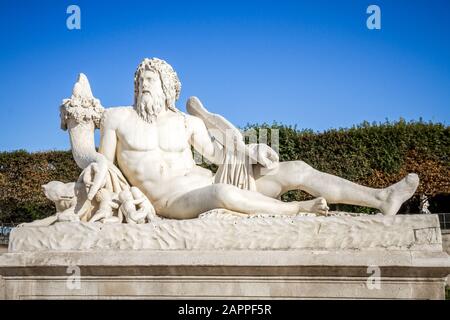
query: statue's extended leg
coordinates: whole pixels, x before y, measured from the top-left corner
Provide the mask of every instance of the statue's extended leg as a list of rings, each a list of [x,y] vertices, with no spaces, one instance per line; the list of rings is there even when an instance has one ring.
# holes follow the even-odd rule
[[[58,219],[57,214],[54,214],[54,215],[38,220],[36,220],[32,222],[19,224],[18,227],[36,227],[47,226],[51,225],[57,221]]]
[[[264,172],[265,168],[255,167],[256,184],[258,191],[268,196],[277,198],[284,193],[290,190],[296,190],[300,189],[307,192],[316,197],[320,196],[325,198],[328,203],[339,203],[364,206],[375,208],[380,210],[383,214],[390,215],[395,215],[399,209],[401,205],[413,195],[419,183],[419,177],[415,174],[410,174],[397,183],[389,187],[382,189],[378,189],[362,186],[339,177],[318,171],[302,161],[289,161],[280,163],[278,168],[272,172]]]
[[[325,200],[321,198],[307,202],[283,202],[263,195],[257,192],[243,190],[231,185],[223,184],[215,184],[193,190],[169,200],[162,206],[156,205],[158,214],[168,218],[184,219],[195,218],[202,213],[217,208],[223,208],[238,212],[249,214],[254,214],[263,213],[291,215],[306,211],[313,212],[326,213],[328,209]]]

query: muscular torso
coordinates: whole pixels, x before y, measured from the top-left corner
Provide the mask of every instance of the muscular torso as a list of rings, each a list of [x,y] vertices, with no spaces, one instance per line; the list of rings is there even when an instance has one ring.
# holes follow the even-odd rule
[[[131,184],[140,188],[152,202],[157,210],[167,202],[172,197],[212,183],[212,176],[211,172],[195,165],[189,140],[192,133],[187,116],[181,113],[168,112],[158,117],[156,122],[152,124],[143,121],[132,108],[121,108],[116,133],[117,138],[116,157],[118,165]]]

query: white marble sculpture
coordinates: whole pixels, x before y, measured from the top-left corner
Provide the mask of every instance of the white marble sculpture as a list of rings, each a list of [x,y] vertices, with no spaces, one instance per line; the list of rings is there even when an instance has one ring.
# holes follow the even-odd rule
[[[424,194],[423,193],[420,197],[419,212],[422,214],[431,214],[430,210],[428,209],[430,205],[428,199],[428,197]]]
[[[120,209],[120,215],[125,217],[127,223],[140,224],[144,223],[158,220],[155,209],[147,198],[139,189],[135,187],[131,187],[130,189],[124,190],[119,194],[119,199],[121,203]]]
[[[395,215],[402,204],[414,194],[419,182],[417,174],[410,174],[396,184],[383,189],[376,189],[362,186],[336,176],[321,172],[302,161],[292,161],[280,162],[276,152],[265,144],[255,144],[245,145],[241,133],[224,118],[205,109],[198,98],[192,96],[187,102],[188,115],[180,111],[175,104],[180,94],[181,84],[174,69],[162,59],[144,59],[136,70],[134,81],[134,106],[103,108],[98,100],[93,97],[87,78],[81,73],[73,91],[72,97],[63,101],[61,108],[62,129],[68,129],[75,161],[83,171],[76,185],[83,190],[72,202],[78,204],[75,210],[67,212],[62,219],[58,216],[37,224],[43,225],[58,221],[82,220],[89,221],[142,223],[156,219],[156,214],[164,218],[183,219],[195,218],[205,212],[219,208],[242,214],[294,215],[304,212],[327,215],[329,203],[342,203],[376,208],[385,215]],[[305,191],[316,197],[313,201],[285,202],[278,200],[283,193],[297,189]],[[216,174],[197,165],[194,160],[191,147],[219,167]],[[101,128],[101,139],[98,153],[94,145],[94,128]],[[47,195],[54,202],[60,201]]]
[[[104,223],[121,223],[123,218],[119,214],[115,215],[114,212],[118,210],[120,205],[117,198],[117,194],[113,193],[105,188],[101,188],[96,194],[95,198],[99,204],[98,208],[94,215],[90,219],[89,221],[93,222],[101,220]]]

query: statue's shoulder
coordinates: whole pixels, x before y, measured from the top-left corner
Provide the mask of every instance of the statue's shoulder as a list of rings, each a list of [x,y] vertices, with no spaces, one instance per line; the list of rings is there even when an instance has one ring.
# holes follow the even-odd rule
[[[111,107],[104,110],[101,121],[101,126],[104,127],[116,127],[133,112],[134,112],[134,108],[131,106],[122,106],[118,107]]]
[[[187,123],[192,126],[196,126],[203,125],[204,123],[202,118],[192,115],[184,113],[182,113],[182,115]]]

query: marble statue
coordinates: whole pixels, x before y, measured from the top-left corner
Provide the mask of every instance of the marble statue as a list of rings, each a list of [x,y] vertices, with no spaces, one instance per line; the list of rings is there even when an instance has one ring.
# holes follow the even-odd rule
[[[50,181],[49,183],[42,185],[42,190],[47,198],[54,203],[56,210],[55,214],[46,218],[34,221],[30,223],[23,223],[18,226],[46,226],[52,224],[57,221],[62,222],[80,221],[80,217],[77,213],[81,212],[82,205],[87,199],[87,192],[83,183],[77,182],[64,183],[59,181]]]
[[[42,184],[42,189],[46,197],[54,203],[56,208],[56,213],[61,213],[67,210],[73,210],[76,204],[76,182],[67,183],[63,183],[58,181],[52,181],[48,183],[43,185]]]
[[[68,131],[74,159],[82,172],[76,181],[67,183],[52,181],[42,186],[45,196],[56,204],[55,215],[12,229],[9,239],[8,253],[0,254],[0,299],[73,297],[80,298],[193,298],[241,297],[324,298],[444,298],[444,287],[450,264],[448,256],[443,250],[438,215],[396,215],[401,205],[415,193],[420,179],[413,172],[387,188],[370,188],[315,169],[301,160],[280,162],[276,151],[262,142],[246,144],[242,133],[222,116],[210,112],[196,96],[187,99],[186,114],[175,106],[181,90],[179,78],[171,65],[155,57],[140,62],[134,77],[134,104],[130,106],[104,108],[93,95],[87,77],[80,74],[69,99],[64,99],[60,108],[61,128]],[[329,211],[331,202],[372,207],[381,213],[372,215]],[[285,202],[278,199],[288,190],[303,190],[314,196],[314,200]],[[65,279],[72,266],[79,266],[82,290],[73,290]],[[373,290],[368,284],[371,267],[379,268],[381,290]],[[198,154],[218,166],[215,173],[198,165]],[[100,144],[97,150],[93,134],[100,128]]]
[[[124,190],[119,194],[121,205],[119,209],[121,213],[125,218],[128,223],[139,224],[157,220],[158,218],[154,208],[150,202],[147,198],[139,189],[135,187],[131,187],[130,189]]]
[[[430,210],[428,209],[430,204],[429,203],[428,198],[425,194],[421,194],[420,198],[419,211],[422,214],[431,214]]]
[[[187,114],[180,111],[175,104],[180,95],[181,83],[174,69],[164,60],[155,58],[142,60],[134,76],[134,106],[103,108],[98,99],[94,98],[87,77],[81,73],[69,99],[64,100],[60,109],[62,129],[68,130],[74,158],[79,167],[83,170],[78,181],[70,186],[84,191],[69,193],[69,200],[59,196],[53,197],[47,191],[46,196],[57,204],[66,201],[75,205],[61,217],[57,215],[41,224],[48,224],[57,221],[91,221],[141,223],[153,221],[157,216],[173,219],[191,219],[211,210],[221,208],[240,214],[296,215],[300,213],[328,214],[328,204],[339,203],[364,206],[377,209],[385,215],[395,215],[402,204],[414,194],[419,182],[418,176],[412,173],[393,185],[381,189],[369,188],[315,169],[301,160],[280,162],[277,153],[266,144],[245,144],[241,132],[220,115],[210,113],[195,96],[187,100]],[[316,197],[314,200],[285,202],[279,200],[283,192],[301,189]],[[194,163],[192,147],[209,161],[218,165],[216,174]],[[94,142],[94,130],[100,128],[101,136],[98,152]]]
[[[79,198],[77,195],[77,184],[74,182],[68,183],[64,183],[57,181],[52,181],[48,183],[41,186],[46,197],[54,203],[56,208],[56,214],[50,217],[45,221],[75,221],[74,217],[79,217],[74,214],[77,204]]]
[[[121,223],[122,221],[121,216],[114,216],[114,211],[119,209],[119,204],[117,201],[117,196],[104,187],[97,192],[95,197],[99,204],[98,210],[94,214],[89,221],[94,222],[100,220],[104,223]]]

